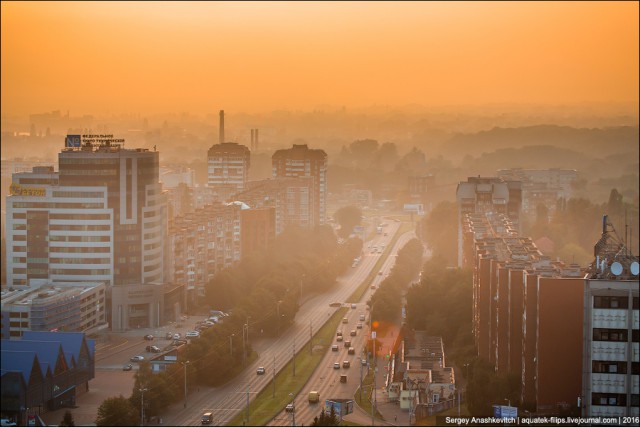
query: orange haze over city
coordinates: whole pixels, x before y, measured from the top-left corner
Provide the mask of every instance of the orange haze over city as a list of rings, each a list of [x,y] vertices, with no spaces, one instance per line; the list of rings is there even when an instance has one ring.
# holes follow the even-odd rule
[[[256,112],[278,109],[312,109],[322,105],[356,107],[379,105],[427,105],[638,103],[638,2],[606,2],[2,2],[2,114],[25,114],[61,109],[84,113],[156,113],[180,111],[199,113],[216,111],[221,105],[230,110]]]

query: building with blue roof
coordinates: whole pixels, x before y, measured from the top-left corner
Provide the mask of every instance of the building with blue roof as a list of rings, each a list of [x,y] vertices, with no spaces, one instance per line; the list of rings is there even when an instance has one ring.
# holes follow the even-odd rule
[[[25,421],[27,415],[45,412],[67,406],[74,406],[77,394],[88,391],[88,382],[95,377],[95,340],[87,340],[83,332],[32,332],[26,331],[22,338],[18,340],[2,339],[1,344],[1,411],[4,416]]]

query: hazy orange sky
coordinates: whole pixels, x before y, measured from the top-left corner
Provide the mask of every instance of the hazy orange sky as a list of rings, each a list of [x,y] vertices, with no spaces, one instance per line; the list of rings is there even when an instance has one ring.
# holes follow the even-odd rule
[[[543,103],[622,102],[637,103],[639,87],[638,2],[184,2],[1,2],[1,114],[22,114],[71,109],[72,115],[113,113],[214,112],[220,109],[255,112],[279,109],[308,110],[320,105],[356,107],[376,105],[446,105],[498,103]]]

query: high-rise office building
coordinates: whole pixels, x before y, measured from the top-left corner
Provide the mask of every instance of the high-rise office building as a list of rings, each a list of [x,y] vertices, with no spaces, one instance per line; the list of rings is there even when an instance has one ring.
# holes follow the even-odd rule
[[[310,221],[308,225],[310,227],[324,224],[326,215],[326,181],[327,155],[322,149],[309,149],[307,145],[295,145],[291,148],[278,150],[272,155],[273,178],[290,178],[307,177],[312,178],[312,194],[307,197],[302,195],[299,202],[303,204],[311,202]]]
[[[31,173],[14,174],[11,193],[7,198],[7,283],[16,286],[29,286],[29,279],[46,279],[52,282],[104,281],[108,286],[107,311],[112,328],[119,330],[137,326],[158,326],[164,317],[163,303],[167,293],[177,294],[175,290],[159,286],[167,280],[168,256],[165,246],[167,231],[167,213],[166,198],[159,181],[159,152],[142,149],[126,149],[110,137],[87,135],[69,135],[66,141],[66,146],[59,155],[59,172],[37,168]]]

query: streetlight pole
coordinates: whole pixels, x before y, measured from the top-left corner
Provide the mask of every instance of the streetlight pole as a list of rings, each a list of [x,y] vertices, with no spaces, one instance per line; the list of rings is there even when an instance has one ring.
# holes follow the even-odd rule
[[[233,346],[232,339],[235,335],[236,334],[232,334],[229,336],[230,342],[230,353],[232,359],[233,357]]]
[[[143,426],[144,426],[144,392],[148,391],[148,389],[144,388],[139,389],[139,390],[141,394],[141,421],[140,425]]]
[[[295,340],[295,336],[294,334],[293,341],[293,374],[294,378],[296,374],[295,371]]]
[[[278,338],[280,334],[279,329],[280,331],[280,316],[279,307],[282,300],[278,300],[280,301],[277,301],[277,336]]]
[[[290,398],[291,396],[292,412],[292,426],[294,427],[296,426],[295,417],[295,411],[296,413],[295,404],[295,397],[293,393],[289,393]]]
[[[187,366],[190,362],[191,361],[187,361],[185,362],[181,362],[182,366],[183,364],[184,372],[184,408],[188,407],[187,406]]]
[[[312,340],[313,336],[312,331],[312,321],[310,318],[309,326],[310,338],[309,343],[310,355],[314,354],[313,353],[313,347]]]
[[[375,346],[376,342],[376,335],[372,328],[373,309],[375,305],[375,302],[373,302],[369,313],[370,331],[372,339],[373,347],[372,355],[373,375],[373,386],[371,400],[371,417],[372,427],[374,424],[374,411],[376,396],[376,363],[375,354],[376,350]]]
[[[276,386],[275,382],[276,382],[275,376],[276,370],[276,365],[275,354],[273,357],[273,380],[272,378],[273,386],[273,393],[272,397],[274,398],[275,396]]]

